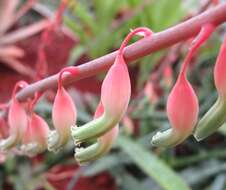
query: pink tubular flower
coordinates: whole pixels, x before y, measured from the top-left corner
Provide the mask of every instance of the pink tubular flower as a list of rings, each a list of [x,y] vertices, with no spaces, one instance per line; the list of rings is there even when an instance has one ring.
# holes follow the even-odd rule
[[[210,109],[200,120],[198,124],[194,134],[195,138],[199,141],[207,137],[213,133],[220,127],[225,123],[226,119],[226,78],[225,80],[226,72],[226,35],[225,37],[220,50],[215,66],[214,71],[214,78],[215,84],[218,94],[218,98],[214,105],[210,108]]]
[[[152,139],[152,144],[156,146],[174,146],[184,141],[187,137],[191,135],[196,124],[198,119],[199,106],[197,97],[192,87],[186,77],[186,71],[189,63],[192,57],[197,50],[208,38],[214,30],[214,26],[210,24],[206,24],[201,30],[201,31],[197,37],[193,42],[191,47],[183,63],[182,68],[176,83],[169,95],[167,102],[167,115],[171,124],[172,128],[167,130],[163,132],[158,132]]]
[[[56,130],[50,132],[48,139],[48,149],[51,151],[55,151],[65,145],[70,137],[70,127],[76,123],[77,117],[77,113],[76,108],[71,97],[63,87],[62,84],[62,76],[64,72],[69,72],[76,75],[78,71],[78,69],[74,67],[69,67],[62,70],[59,75],[58,86],[57,94],[56,95],[53,106],[52,113],[52,118],[54,126]]]
[[[48,125],[45,121],[45,120],[35,113],[32,113],[29,119],[29,121],[28,126],[23,139],[23,144],[21,147],[22,152],[27,155],[31,156],[35,156],[35,155],[40,153],[46,150],[47,146],[47,140],[49,129]]]
[[[116,126],[112,126],[114,127],[102,136],[97,139],[97,142],[85,148],[75,148],[75,159],[81,164],[91,161],[93,161],[99,158],[107,153],[110,149],[115,141],[116,138],[118,134],[119,128],[117,124]],[[100,103],[99,102],[94,118],[97,118],[101,116],[104,112],[104,108],[102,104]]]
[[[48,125],[43,118],[33,112],[34,106],[40,97],[42,95],[38,93],[37,92],[34,99],[31,103],[30,101],[29,109],[30,115],[28,118],[28,126],[25,132],[23,139],[23,144],[21,147],[22,152],[26,155],[30,156],[34,156],[46,150],[47,146],[47,140],[49,129]]]
[[[123,42],[119,50],[114,63],[109,70],[103,82],[101,90],[101,101],[104,108],[104,112],[102,116],[80,127],[72,127],[72,135],[76,142],[79,143],[93,138],[97,138],[101,136],[114,127],[121,119],[124,115],[127,109],[129,102],[131,94],[131,87],[128,69],[125,61],[123,56],[123,52],[125,47],[130,39],[136,34],[141,34],[149,37],[153,33],[147,28],[138,28],[129,33],[129,34]]]
[[[27,127],[27,121],[28,123],[26,112],[24,108],[18,101],[15,96],[16,96],[16,93],[19,87],[22,88],[23,88],[28,84],[24,81],[20,81],[18,82],[17,82],[14,88],[12,96],[12,100],[9,109],[8,118],[9,132],[9,136],[8,138],[1,141],[0,142],[0,149],[5,150],[9,149],[15,146],[20,143],[21,143],[24,133]]]

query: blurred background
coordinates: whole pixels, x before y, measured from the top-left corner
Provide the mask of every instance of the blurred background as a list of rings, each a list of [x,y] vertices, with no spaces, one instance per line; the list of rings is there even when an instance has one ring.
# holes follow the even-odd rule
[[[29,158],[22,155],[15,150],[7,153],[0,153],[0,189],[7,190],[136,190],[226,190],[226,184],[226,123],[217,133],[198,143],[191,137],[176,147],[167,149],[152,147],[150,143],[151,138],[157,131],[169,128],[165,107],[168,94],[174,83],[180,67],[189,47],[190,39],[155,53],[129,64],[130,75],[132,83],[132,98],[126,115],[120,125],[120,134],[110,153],[96,161],[84,166],[78,166],[73,156],[74,152],[73,142],[69,142],[65,148],[56,153],[46,152],[33,158]],[[23,79],[30,83],[59,72],[64,66],[78,65],[112,52],[118,48],[129,30],[141,26],[150,27],[155,32],[161,31],[199,14],[221,2],[210,0],[125,0],[70,0],[63,16],[63,24],[58,30],[48,31],[48,41],[43,40],[47,19],[54,19],[54,15],[59,6],[60,1],[42,0],[34,1],[0,0],[0,103],[10,100],[13,87],[17,81]],[[218,97],[213,82],[213,68],[226,28],[224,24],[219,27],[192,60],[189,74],[189,78],[199,98],[200,108],[200,117],[208,110]],[[81,80],[69,86],[68,90],[73,98],[78,110],[78,126],[91,120],[99,99],[101,83],[105,75],[101,74],[97,76]],[[52,127],[51,114],[52,104],[55,94],[55,90],[48,90],[34,109],[48,121],[49,126]],[[0,137],[4,136],[4,118],[0,119]],[[14,9],[10,13],[5,10],[13,3]]]

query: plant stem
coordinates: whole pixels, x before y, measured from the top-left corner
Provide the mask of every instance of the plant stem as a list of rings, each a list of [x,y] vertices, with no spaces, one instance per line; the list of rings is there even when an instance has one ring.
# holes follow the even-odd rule
[[[221,4],[207,11],[184,22],[172,27],[161,32],[156,33],[149,37],[142,39],[135,43],[125,48],[125,52],[124,56],[127,62],[137,60],[137,59],[148,55],[154,52],[159,50],[173,45],[181,41],[183,41],[196,35],[200,30],[202,26],[208,23],[212,23],[216,25],[216,26],[222,24],[226,19],[226,3]],[[63,79],[63,84],[70,84],[78,80],[92,76],[107,70],[113,63],[117,55],[117,51],[106,55],[78,66],[80,73],[75,77],[66,75]],[[39,91],[40,92],[47,90],[47,89],[56,88],[59,74],[57,74],[36,82],[35,82],[19,92],[17,95],[18,100],[25,101],[29,97],[33,97],[35,92]]]

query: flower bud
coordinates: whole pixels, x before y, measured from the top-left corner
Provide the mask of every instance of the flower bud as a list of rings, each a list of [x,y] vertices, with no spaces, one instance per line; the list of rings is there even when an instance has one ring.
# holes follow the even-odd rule
[[[48,125],[43,118],[36,114],[37,113],[32,113],[30,118],[29,119],[29,123],[24,135],[23,141],[23,145],[21,147],[22,152],[27,155],[32,156],[34,156],[46,150],[47,146],[47,140],[49,129]]]
[[[131,94],[131,87],[128,69],[125,61],[123,55],[123,51],[126,45],[132,36],[136,34],[141,32],[146,35],[150,35],[153,33],[149,29],[145,28],[137,28],[130,33],[123,42],[119,50],[114,63],[110,68],[103,82],[101,90],[101,101],[104,108],[104,112],[102,116],[80,127],[72,127],[72,135],[77,143],[79,143],[93,138],[97,138],[101,136],[114,127],[121,120],[125,113],[127,109],[129,102]]]
[[[226,72],[226,36],[222,45],[215,65],[214,72],[214,78],[215,84],[218,94],[218,98],[214,105],[210,108],[210,109],[201,119],[198,124],[194,134],[195,138],[199,141],[207,137],[213,133],[221,126],[225,123],[226,119],[226,78],[225,80]]]
[[[52,116],[53,124],[55,128],[55,130],[50,132],[48,139],[48,149],[51,151],[56,151],[67,143],[70,137],[70,127],[76,123],[77,117],[77,113],[76,108],[72,99],[65,89],[63,88],[62,83],[62,75],[64,72],[77,73],[77,69],[73,67],[69,67],[69,68],[64,69],[60,72],[57,93],[54,102],[52,110]]]
[[[75,148],[75,159],[81,164],[88,162],[93,161],[101,157],[107,153],[109,151],[113,144],[117,136],[119,128],[117,124],[116,126],[112,126],[114,127],[102,136],[97,139],[97,142],[85,148]],[[104,113],[104,108],[102,104],[100,103],[97,108],[94,118],[98,118],[99,117]]]
[[[28,123],[27,116],[26,112],[22,104],[19,103],[15,96],[16,94],[17,89],[20,87],[22,88],[26,86],[28,84],[27,83],[23,81],[20,81],[15,85],[12,97],[12,100],[9,108],[8,119],[9,130],[9,134],[8,138],[4,139],[5,140],[0,141],[0,149],[5,150],[9,149],[15,146],[21,142]]]

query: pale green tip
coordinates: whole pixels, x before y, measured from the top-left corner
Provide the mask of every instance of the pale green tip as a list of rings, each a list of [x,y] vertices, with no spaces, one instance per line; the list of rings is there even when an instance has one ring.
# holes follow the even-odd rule
[[[82,142],[96,138],[98,138],[111,129],[117,124],[118,120],[114,118],[110,118],[105,115],[107,114],[103,114],[102,116],[89,122],[86,124],[80,127],[75,126],[71,127],[71,134],[74,140],[77,144]]]
[[[213,133],[220,127],[223,125],[226,120],[226,102],[223,98],[219,97],[215,103],[210,109],[201,119],[198,123],[194,133],[194,136],[198,142],[204,139]]]
[[[157,132],[156,135],[153,136],[151,143],[152,145],[160,147],[172,147],[177,145],[184,141],[190,134],[191,133],[184,133],[186,132],[181,133],[172,129],[168,129],[168,130],[161,132]]]

